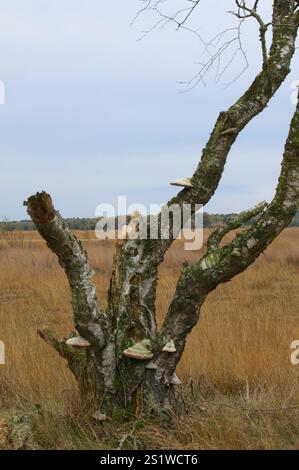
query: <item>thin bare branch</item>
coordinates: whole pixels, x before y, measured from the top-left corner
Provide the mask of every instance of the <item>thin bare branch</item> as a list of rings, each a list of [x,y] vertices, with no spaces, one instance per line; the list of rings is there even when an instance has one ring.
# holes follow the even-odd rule
[[[271,23],[265,23],[262,18],[257,11],[259,0],[255,1],[253,8],[248,7],[245,0],[235,0],[238,10],[237,12],[232,12],[236,17],[240,19],[244,19],[252,17],[258,22],[259,26],[260,36],[260,40],[262,48],[263,63],[265,67],[268,60],[268,55],[266,39],[266,34]]]
[[[158,20],[149,28],[143,31],[140,40],[153,31],[158,28],[163,28],[170,24],[174,24],[177,30],[183,29],[195,35],[200,41],[204,48],[202,53],[208,55],[208,60],[202,63],[198,62],[201,66],[199,71],[188,81],[180,81],[179,83],[185,87],[184,91],[188,91],[192,89],[200,83],[205,84],[205,77],[210,70],[216,65],[216,74],[215,79],[218,83],[227,71],[232,62],[240,55],[245,66],[241,66],[241,70],[234,79],[226,83],[226,87],[235,82],[244,72],[248,67],[248,61],[241,40],[241,29],[244,19],[241,19],[235,28],[228,28],[210,40],[206,41],[199,32],[199,29],[191,25],[189,20],[194,16],[195,10],[200,6],[200,0],[184,0],[191,5],[171,12],[167,11],[168,0],[142,0],[144,5],[138,12],[133,21],[134,22],[142,13],[149,12],[153,12],[158,16]],[[231,57],[227,60],[222,68],[222,57],[231,51]],[[226,37],[233,32],[237,33],[230,37]]]

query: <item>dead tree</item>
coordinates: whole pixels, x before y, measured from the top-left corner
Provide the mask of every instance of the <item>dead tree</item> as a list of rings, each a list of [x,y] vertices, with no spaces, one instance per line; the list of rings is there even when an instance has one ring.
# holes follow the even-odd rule
[[[80,336],[66,341],[59,340],[51,331],[44,329],[39,333],[67,362],[79,383],[83,399],[92,396],[98,401],[100,411],[112,417],[133,415],[144,409],[156,411],[170,404],[176,388],[175,370],[183,352],[187,336],[198,321],[202,305],[209,294],[220,284],[228,281],[247,268],[291,221],[298,208],[299,194],[299,106],[297,106],[286,141],[281,171],[274,199],[268,204],[264,203],[231,219],[228,224],[213,232],[208,241],[207,252],[200,261],[183,268],[162,328],[158,330],[156,321],[155,306],[158,268],[177,234],[177,229],[172,225],[168,239],[130,239],[116,242],[113,271],[108,296],[108,308],[103,312],[98,306],[94,282],[86,252],[80,242],[73,234],[54,207],[50,196],[44,192],[31,196],[26,203],[28,212],[48,246],[57,256],[69,282],[71,292],[75,327]],[[268,50],[265,40],[263,23],[260,23],[263,61],[261,70],[245,93],[226,111],[220,114],[189,185],[179,192],[168,204],[206,204],[213,195],[220,181],[230,149],[243,128],[258,114],[263,111],[290,71],[290,63],[295,51],[295,44],[299,22],[298,2],[292,0],[274,0],[272,24],[272,42]],[[248,228],[239,232],[231,242],[225,245],[220,244],[225,234],[243,225],[254,217],[254,223]],[[238,16],[250,16],[262,21],[257,13],[258,1],[250,10],[244,2],[238,2]],[[161,214],[156,219],[161,234]]]

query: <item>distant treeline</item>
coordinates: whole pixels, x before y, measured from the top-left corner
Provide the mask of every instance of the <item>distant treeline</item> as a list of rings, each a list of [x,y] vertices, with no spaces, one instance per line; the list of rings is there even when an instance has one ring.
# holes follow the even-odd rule
[[[100,219],[98,218],[68,218],[65,219],[69,226],[72,230],[76,230],[87,231],[94,230],[97,223]],[[0,222],[0,231],[31,231],[35,230],[34,224],[30,220],[12,221],[7,220]],[[215,227],[223,224],[230,218],[236,214],[209,214],[204,211],[203,218],[203,224],[204,228]],[[123,216],[117,218],[115,226],[120,227],[129,222],[130,216],[127,217],[127,219]],[[294,218],[290,226],[295,227],[299,227],[299,211]]]

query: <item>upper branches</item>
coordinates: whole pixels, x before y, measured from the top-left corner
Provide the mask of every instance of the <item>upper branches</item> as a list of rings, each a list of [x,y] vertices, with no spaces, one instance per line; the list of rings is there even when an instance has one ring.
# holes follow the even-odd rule
[[[143,36],[157,28],[161,28],[169,24],[174,24],[177,30],[184,29],[195,34],[200,41],[203,47],[203,56],[207,55],[207,59],[202,60],[198,62],[199,68],[198,72],[189,80],[181,83],[186,86],[186,90],[190,90],[199,83],[205,84],[205,78],[208,72],[213,68],[215,69],[215,78],[217,82],[220,81],[231,65],[236,59],[241,57],[241,62],[240,71],[232,80],[228,81],[227,86],[231,84],[241,76],[248,67],[248,62],[245,50],[242,43],[242,28],[244,21],[251,17],[255,18],[258,21],[259,25],[263,56],[263,63],[266,64],[267,60],[267,54],[266,33],[271,23],[265,23],[257,11],[259,0],[255,1],[250,8],[245,0],[235,0],[236,7],[236,11],[230,11],[237,19],[238,23],[234,26],[227,28],[208,39],[204,39],[197,24],[198,20],[197,14],[200,10],[200,6],[203,2],[199,0],[181,0],[181,2],[171,2],[167,0],[142,0],[143,6],[136,15],[135,19],[145,12],[153,12],[157,18],[153,22],[152,26],[143,32]],[[177,8],[179,4],[182,8]]]
[[[169,1],[167,0],[140,0],[144,5],[138,12],[133,21],[146,11],[152,11],[156,13],[161,16],[160,20],[156,23],[154,27],[159,26],[161,22],[174,22],[178,29],[186,25],[187,22],[199,5],[201,0],[185,0],[189,5],[174,11],[173,13],[168,15],[164,13],[162,9],[164,5]]]
[[[272,25],[274,31],[276,27],[280,27],[285,18],[291,18],[290,28],[296,16],[299,21],[298,0],[274,0],[272,20],[265,20],[260,13],[260,0],[235,0],[235,10],[228,12],[234,15],[238,22],[235,26],[227,28],[208,39],[203,37],[198,24],[198,14],[201,4],[205,4],[203,0],[180,0],[173,2],[166,0],[138,0],[143,4],[133,21],[137,19],[142,13],[149,12],[154,14],[153,24],[143,32],[143,37],[157,28],[162,28],[169,24],[174,24],[177,30],[183,29],[192,32],[200,41],[203,48],[203,54],[206,58],[197,62],[199,69],[190,80],[179,82],[185,86],[186,92],[200,83],[205,84],[206,76],[211,69],[215,69],[215,78],[217,82],[221,80],[229,69],[231,65],[236,59],[240,59],[240,68],[238,73],[231,79],[226,82],[226,86],[230,85],[242,75],[249,65],[242,39],[242,29],[244,22],[251,18],[255,19],[259,27],[259,38],[261,45],[263,67],[267,67],[269,57],[267,41],[267,33]]]
[[[237,12],[232,12],[236,17],[240,19],[253,18],[258,22],[259,26],[260,36],[260,40],[262,49],[263,63],[265,67],[268,59],[267,44],[266,39],[266,34],[271,23],[265,23],[260,15],[257,10],[259,2],[259,0],[255,0],[254,4],[252,8],[248,7],[246,0],[235,0],[238,9]]]
[[[263,67],[244,94],[226,111],[220,113],[209,139],[202,153],[201,160],[192,177],[192,188],[184,190],[168,202],[169,206],[176,203],[182,206],[186,204],[200,204],[204,205],[210,200],[217,188],[222,176],[228,155],[234,142],[245,126],[256,116],[265,109],[268,103],[285,79],[289,73],[291,60],[294,54],[298,28],[298,19],[294,10],[295,2],[291,0],[275,0],[272,19],[273,27],[273,36],[267,62],[267,67]],[[178,234],[173,231],[169,240],[158,240],[152,247],[157,262],[161,262],[165,253]]]

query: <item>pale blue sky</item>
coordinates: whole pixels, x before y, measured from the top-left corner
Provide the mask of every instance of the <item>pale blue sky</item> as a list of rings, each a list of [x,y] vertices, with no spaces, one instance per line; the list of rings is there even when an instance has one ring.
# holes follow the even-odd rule
[[[151,26],[153,18],[144,15],[133,27],[129,25],[140,3],[136,0],[105,2],[93,0],[11,0],[0,6],[0,78],[6,84],[6,104],[0,107],[0,218],[20,219],[27,217],[21,202],[39,189],[52,193],[56,206],[64,216],[93,216],[96,206],[101,203],[115,203],[117,195],[127,195],[130,203],[163,203],[177,191],[168,184],[173,178],[192,174],[218,114],[245,90],[260,65],[260,52],[256,39],[256,26],[251,20],[244,29],[243,40],[251,66],[237,82],[226,89],[222,84],[236,76],[242,67],[239,60],[235,61],[221,83],[215,83],[213,72],[208,76],[206,88],[200,85],[188,93],[180,93],[181,88],[177,82],[190,79],[198,69],[196,61],[201,60],[202,48],[199,41],[190,32],[176,32],[173,26],[156,31],[139,42],[140,31]],[[295,69],[266,111],[253,122],[239,138],[232,151],[218,192],[206,208],[211,212],[226,212],[239,211],[273,195],[290,118],[295,107],[290,102],[291,83],[298,78]],[[202,7],[196,21],[204,38],[208,39],[235,22],[225,11],[232,7],[232,0],[227,0],[224,10],[219,12],[219,0],[202,0]],[[270,10],[270,0],[263,0],[266,15]]]

